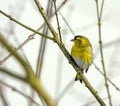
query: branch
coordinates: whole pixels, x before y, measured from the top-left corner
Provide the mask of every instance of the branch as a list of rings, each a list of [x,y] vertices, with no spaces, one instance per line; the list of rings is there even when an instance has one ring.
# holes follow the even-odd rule
[[[59,12],[59,13],[63,19],[68,28],[74,37],[76,35],[67,21],[60,11]]]
[[[45,52],[47,43],[48,40],[46,38],[42,37],[41,36],[40,43],[39,47],[40,45],[38,54],[37,58],[38,56],[37,61],[37,65],[35,71],[36,69],[35,73],[38,79],[39,77],[40,79],[41,74],[44,61]],[[50,20],[52,16],[50,15],[53,15],[52,12],[53,14],[52,9],[52,5],[53,7],[52,2],[53,1],[49,0],[47,4],[47,10],[46,8],[47,15],[49,18]],[[46,35],[48,34],[48,27],[44,21],[44,25],[42,33]],[[42,105],[45,105],[45,102],[41,96],[41,99]],[[34,89],[31,94],[34,99],[34,93],[35,95]],[[32,101],[30,105],[31,106],[32,105]]]
[[[33,39],[36,33],[35,32],[29,35],[29,37],[28,37],[29,38],[24,41],[22,44],[15,49],[17,51],[22,48],[25,44],[28,43],[29,41]],[[0,61],[0,65],[1,65],[6,61],[13,55],[11,53],[2,60]],[[64,0],[61,4],[57,9],[56,11],[59,11],[65,4],[67,2],[67,0]],[[45,26],[46,23],[45,22],[36,30],[38,32],[39,30],[42,29],[43,26]],[[52,13],[49,18],[51,18],[52,16],[54,16],[54,13],[52,12]],[[18,20],[16,20],[10,16],[13,19],[14,22]],[[7,15],[7,16],[9,16],[9,15],[6,14],[6,13],[2,12],[5,13],[3,15],[6,14],[5,16]],[[21,22],[18,23],[16,23],[20,25],[19,23]],[[9,17],[6,17],[10,19]],[[52,39],[50,38],[52,40]],[[1,11],[0,11],[1,12]],[[14,20],[15,20],[15,21]],[[24,26],[23,26],[24,27]],[[26,27],[25,28],[26,28]],[[49,38],[48,38],[49,39]]]
[[[40,12],[44,19],[50,30],[54,37],[54,40],[57,44],[65,56],[69,61],[71,65],[72,65],[76,72],[79,72],[80,69],[79,68],[73,60],[71,56],[64,46],[60,41],[58,38],[58,35],[53,28],[49,21],[48,17],[47,17],[45,12],[39,1],[40,0],[34,0]],[[85,84],[85,85],[91,92],[95,97],[99,103],[103,106],[107,106],[106,105],[102,99],[99,95],[98,93],[93,87],[82,73],[81,71],[79,74],[81,78]]]
[[[11,16],[0,10],[0,13],[8,18],[12,21],[13,21],[23,27],[37,34],[49,39],[49,40],[53,40],[53,38],[49,36],[43,34],[32,28],[20,22]]]
[[[81,73],[83,72],[80,72],[79,75],[81,79],[82,79],[85,84],[85,85],[94,96],[101,105],[102,106],[106,106],[106,105],[98,93],[89,82],[86,77]],[[60,49],[61,49],[65,56],[69,61],[70,64],[72,65],[76,72],[79,72],[80,69],[79,68],[73,60],[71,56],[64,46],[60,46],[59,44]],[[71,59],[72,59],[72,60],[71,61]]]
[[[1,84],[0,85],[0,99],[3,105],[4,106],[9,106],[9,104],[7,100],[7,96],[4,94],[6,94],[5,90]]]
[[[118,86],[117,88],[117,84],[116,86],[107,76],[107,79],[112,86],[116,88],[115,89],[119,91],[120,93],[120,88]],[[98,70],[100,74],[104,76],[104,75],[98,66],[94,63],[93,62],[94,67]]]
[[[19,90],[10,85],[6,83],[1,80],[0,79],[0,83],[14,91],[15,91],[27,99],[32,101],[33,102],[35,103],[33,104],[37,104],[35,105],[40,106],[40,104],[39,104],[34,100],[32,100],[34,99],[29,96],[25,94]]]
[[[57,103],[61,102],[60,101],[69,90],[74,84],[75,83],[74,79],[73,81],[74,77],[67,85],[62,91],[58,97],[56,99]]]
[[[50,22],[47,16],[46,15],[45,11],[44,10],[39,1],[40,0],[34,0],[37,6],[39,11],[43,17],[43,18],[48,26],[48,27],[53,35],[54,37],[54,41],[56,42],[60,42],[55,40],[58,40],[58,35],[55,31],[51,24],[50,23]]]
[[[0,42],[4,45],[7,50],[13,54],[20,64],[21,64],[25,71],[28,76],[31,72],[32,73],[31,69],[32,70],[31,68],[25,61],[15,50],[14,48],[13,50],[13,47],[9,45],[5,39],[4,38],[2,34],[0,34]]]
[[[33,70],[31,68],[25,61],[12,47],[12,46],[9,45],[5,40],[2,35],[1,33],[0,35],[0,42],[5,46],[7,50],[13,54],[14,56],[19,62],[23,68],[25,72],[27,77],[23,81],[27,82],[32,87],[35,89],[39,96],[40,98],[42,96],[48,106],[56,106],[56,104],[55,99],[54,101],[43,86],[41,82],[40,80],[39,82],[39,80],[33,72]]]
[[[26,78],[25,77],[21,77],[18,75],[9,70],[9,72],[7,69],[3,68],[0,67],[0,72],[1,72],[8,75],[18,79],[24,81],[25,81]]]
[[[27,43],[31,40],[34,39],[34,35],[30,35],[23,43],[16,48],[15,49],[16,52],[20,49]],[[0,65],[1,65],[9,59],[12,55],[12,53],[11,53],[7,55],[4,59],[0,60]]]
[[[105,64],[103,52],[102,38],[102,36],[101,32],[102,34],[101,30],[102,32],[101,27],[101,22],[103,10],[104,2],[104,0],[102,0],[102,2],[100,12],[99,11],[98,0],[95,0],[96,4],[97,14],[98,21],[98,25],[99,39],[99,44],[101,57],[101,61],[104,74],[105,85],[107,92],[110,106],[112,106],[112,100],[111,99],[109,86],[107,80],[107,76],[105,66]]]
[[[57,22],[59,35],[60,39],[61,44],[62,42],[61,31],[60,30],[61,28],[59,22],[57,10],[56,4],[56,0],[53,0],[55,11],[56,18]]]

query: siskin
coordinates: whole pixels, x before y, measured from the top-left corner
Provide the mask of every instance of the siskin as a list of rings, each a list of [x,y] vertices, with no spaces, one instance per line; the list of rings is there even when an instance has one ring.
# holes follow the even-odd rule
[[[72,57],[76,63],[80,68],[80,70],[83,74],[85,69],[86,74],[88,70],[90,65],[92,64],[93,60],[92,47],[90,42],[88,38],[84,37],[85,36],[77,35],[79,36],[75,36],[74,39],[70,40],[74,42],[74,45],[72,46],[71,53]],[[80,77],[77,73],[75,80],[76,81],[79,79],[82,84],[82,79],[80,79]]]

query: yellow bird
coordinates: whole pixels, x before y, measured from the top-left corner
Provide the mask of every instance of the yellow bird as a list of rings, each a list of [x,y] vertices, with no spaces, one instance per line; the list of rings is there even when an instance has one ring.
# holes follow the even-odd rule
[[[79,36],[75,36],[74,39],[70,40],[74,42],[74,45],[72,46],[71,53],[72,57],[76,63],[80,68],[80,70],[83,74],[85,69],[86,73],[87,73],[88,70],[90,65],[91,65],[93,61],[93,57],[92,48],[91,44],[88,38],[84,37],[85,36],[77,35]],[[80,77],[77,73],[75,80],[75,81],[79,79],[82,84],[82,79],[80,79]]]

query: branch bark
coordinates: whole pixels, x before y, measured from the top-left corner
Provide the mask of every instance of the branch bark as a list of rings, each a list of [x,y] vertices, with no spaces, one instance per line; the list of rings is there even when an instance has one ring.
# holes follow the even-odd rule
[[[39,1],[40,0],[34,0],[39,10],[39,11],[43,17],[51,32],[53,34],[55,43],[57,43],[57,44],[65,56],[68,60],[75,70],[77,73],[80,69],[79,68],[73,60],[71,56],[67,50],[62,42],[61,43],[59,37],[58,39],[58,34],[57,34],[52,26],[49,21],[48,17],[47,17],[45,12]],[[102,99],[99,95],[98,93],[93,87],[82,73],[83,72],[79,73],[81,78],[85,84],[85,85],[90,91],[101,105],[102,106],[106,106],[106,105]]]
[[[33,72],[32,68],[28,65],[24,59],[14,50],[10,44],[9,45],[5,39],[4,39],[2,34],[0,34],[0,41],[10,53],[14,54],[13,55],[18,61],[23,68],[26,74],[25,78],[24,79],[19,77],[20,76],[18,76],[7,71],[5,72],[8,73],[8,75],[9,75],[16,78],[28,83],[30,86],[31,84],[31,87],[35,89],[39,96],[42,96],[48,106],[56,106],[56,104],[55,100],[51,99],[53,98],[51,97],[43,86],[41,80],[39,80]],[[5,71],[1,71],[1,69],[0,68],[0,71],[3,72]]]

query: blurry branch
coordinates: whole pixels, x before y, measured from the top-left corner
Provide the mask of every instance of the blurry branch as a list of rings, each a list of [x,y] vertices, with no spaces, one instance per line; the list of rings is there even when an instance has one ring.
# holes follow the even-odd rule
[[[60,32],[61,28],[59,22],[57,10],[56,4],[56,0],[53,0],[55,11],[56,18],[57,22],[59,35],[60,41],[62,43],[61,30]]]
[[[116,38],[116,39],[103,44],[103,49],[106,48],[110,47],[116,44],[120,43],[120,37]],[[97,57],[99,53],[98,54],[99,46],[95,51],[94,55],[95,53],[94,58],[96,58]]]
[[[54,37],[54,42],[57,43],[57,44],[65,56],[69,61],[70,63],[74,68],[77,73],[79,70],[80,70],[78,66],[76,65],[71,56],[64,46],[63,43],[61,43],[58,37],[58,34],[57,34],[52,26],[49,21],[48,17],[47,17],[45,12],[39,1],[40,0],[34,0],[39,10],[39,11],[43,17],[43,18],[48,26],[49,27],[49,31],[50,30]],[[91,92],[102,106],[106,106],[106,105],[102,99],[99,95],[98,93],[93,87],[82,73],[81,71],[79,74],[81,78],[85,84],[85,85]]]
[[[58,96],[61,88],[62,76],[63,69],[62,71],[63,67],[63,58],[60,54],[58,55],[57,64],[56,74],[55,83],[55,87],[54,92],[55,98]],[[59,52],[59,51],[58,50],[58,52]]]
[[[75,83],[74,79],[72,79],[63,90],[61,93],[56,99],[57,105],[60,101],[69,90],[73,85]]]
[[[32,70],[31,68],[19,54],[14,50],[12,46],[9,45],[1,33],[0,35],[0,42],[4,45],[2,46],[6,46],[5,47],[8,51],[12,53],[19,62],[24,69],[27,74],[30,75],[28,74],[32,73],[31,69]],[[6,72],[7,72],[7,71],[6,70]],[[8,71],[8,73],[9,73],[9,72]],[[16,75],[16,77],[17,77],[17,76]]]
[[[25,80],[25,82],[29,83],[37,92],[40,95],[38,96],[42,96],[45,101],[46,102],[48,106],[54,106],[56,105],[55,102],[46,91],[43,87],[41,83],[36,77],[32,71],[32,70],[24,60],[21,56],[19,56],[15,50],[9,45],[8,44],[5,40],[2,39],[2,36],[0,36],[0,40],[5,47],[12,53],[13,53],[13,54],[23,67],[27,75],[27,76]],[[79,71],[79,67],[77,66],[73,60],[71,60],[72,58],[71,56],[64,46],[60,41],[58,38],[58,34],[56,33],[54,29],[51,25],[48,18],[45,13],[43,8],[39,2],[38,0],[35,0],[36,5],[37,3],[38,8],[44,19],[50,30],[54,37],[55,38],[49,37],[51,36],[47,36],[29,27],[21,23],[15,19],[0,10],[0,13],[4,15],[10,19],[11,20],[28,29],[29,30],[30,30],[42,36],[54,41],[54,42],[58,44],[59,47],[64,54],[67,59],[68,59],[70,63],[74,68],[76,71],[77,72]],[[99,95],[98,93],[92,86],[88,81],[85,76],[81,73],[80,72],[80,76],[84,82],[86,87],[88,88],[98,101],[102,106],[106,106],[106,105]]]
[[[107,76],[105,66],[105,64],[103,52],[102,38],[102,34],[101,25],[102,23],[101,22],[103,10],[104,2],[104,0],[102,0],[102,3],[99,11],[99,7],[98,3],[99,5],[98,0],[95,0],[96,4],[97,14],[98,21],[98,25],[99,39],[99,44],[101,57],[101,61],[104,74],[105,85],[107,92],[109,100],[109,102],[110,106],[112,106],[112,101],[110,95],[110,91],[109,86],[107,80]]]
[[[37,34],[49,39],[49,40],[53,40],[53,38],[49,36],[43,34],[32,28],[20,22],[11,16],[0,10],[0,13],[8,18],[12,21],[13,21],[23,27]]]
[[[74,37],[75,35],[75,33],[74,32],[67,21],[64,17],[60,11],[59,12],[59,13],[63,19],[67,26],[71,32]]]
[[[5,39],[4,39],[2,34],[0,34],[0,41],[5,47],[9,52],[11,52],[21,65],[23,68],[26,74],[25,78],[21,78],[20,76],[16,75],[14,74],[16,73],[12,73],[2,68],[0,68],[0,71],[16,78],[28,83],[30,86],[31,84],[31,87],[35,89],[39,96],[40,97],[42,96],[48,106],[56,106],[56,103],[55,102],[47,92],[43,86],[41,82],[35,75],[33,72],[32,68],[28,65],[24,59],[12,48],[13,47],[9,45]]]
[[[97,101],[92,101],[90,102],[79,106],[93,106],[91,105],[97,103],[95,102]],[[104,97],[103,100],[108,99],[108,97]]]
[[[22,48],[25,44],[28,43],[29,41],[33,39],[36,33],[36,32],[33,31],[34,33],[33,33],[31,35],[29,35],[28,39],[25,40],[21,45],[14,49],[17,51]],[[12,16],[8,15],[0,10],[0,13],[6,16],[8,18],[13,21],[20,25],[23,24],[14,19]],[[2,65],[4,62],[7,61],[12,55],[11,53],[2,60],[0,61],[0,65]],[[59,7],[57,9],[58,12],[65,4],[67,0],[64,0]],[[42,29],[42,27],[44,27],[46,23],[45,22],[36,30],[38,32],[39,30]],[[54,13],[51,14],[51,16],[49,18],[51,18],[52,16],[54,16]],[[23,25],[24,28],[26,28],[27,26]],[[30,28],[28,27],[28,28]],[[19,23],[20,23],[20,24]],[[28,29],[29,30],[29,29]],[[49,38],[48,38],[49,39]],[[52,39],[52,38],[51,38]]]
[[[40,106],[40,104],[39,104],[34,100],[32,100],[34,99],[29,96],[25,94],[19,90],[8,84],[1,80],[0,79],[0,84],[3,84],[4,86],[9,88],[17,93],[18,93],[24,97],[25,98],[29,100],[34,101],[32,102],[38,106]]]
[[[1,106],[9,106],[9,104],[7,100],[7,98],[5,94],[5,90],[1,84],[0,85],[0,100],[1,100],[3,105]]]
[[[62,62],[62,58],[60,55],[58,60],[58,64],[57,68],[58,66],[57,71],[56,78],[55,91],[55,92],[56,97],[59,93],[61,85],[61,81],[62,69],[62,65],[63,65]],[[62,42],[61,29],[58,16],[57,8],[56,4],[56,0],[52,0],[54,5],[55,14],[56,18],[55,16],[57,23],[57,27],[59,35],[60,40],[61,44]],[[60,62],[61,64],[59,64]],[[59,83],[59,84],[58,85],[58,83]]]
[[[33,35],[30,35],[23,43],[16,48],[15,47],[15,51],[18,51],[20,49],[27,43],[31,40],[35,38],[34,37]],[[9,59],[12,55],[12,53],[9,54],[9,55],[4,58],[5,59],[0,60],[0,65],[1,65]]]
[[[103,44],[103,48],[109,47],[114,45],[115,44],[120,43],[120,37],[116,39],[108,42],[108,43]]]
[[[62,75],[63,69],[62,70],[63,62],[63,56],[59,54],[58,58],[57,61],[58,59],[57,66],[56,80],[56,84],[54,85],[56,85],[55,89],[55,93],[57,102],[58,105],[59,103],[64,96],[73,85],[74,81],[74,79],[71,80],[66,86],[62,92],[60,92],[61,82]],[[67,18],[70,20],[66,20],[62,14],[59,14],[63,16],[61,16],[62,18],[69,30],[73,32],[73,31],[69,24],[65,22],[70,21],[71,18],[69,17],[72,13],[72,11],[70,12],[71,13],[67,12],[68,14],[65,15],[70,18]],[[66,35],[65,33],[62,38],[63,38],[64,44],[66,40],[65,40],[67,36]],[[60,11],[58,12],[60,13]]]
[[[63,6],[64,6],[67,1],[68,0],[63,0],[63,1],[57,9],[58,12]],[[43,27],[47,24],[46,23],[45,21],[37,30],[38,31]],[[49,18],[49,19],[55,15],[55,14],[56,13],[52,12]]]
[[[46,47],[47,39],[44,37],[42,37],[40,43],[39,55],[38,56],[37,65],[36,74],[39,79],[41,73],[43,61],[44,60],[44,56],[45,52],[44,54]],[[52,1],[50,0],[48,2],[46,13],[47,11],[47,16],[50,18],[52,14]],[[47,35],[48,33],[48,26],[45,24],[43,28],[43,34]]]
[[[39,52],[37,58],[38,56],[37,61],[36,72],[36,76],[38,77],[39,80],[41,77],[42,69],[44,60],[45,52],[46,48],[47,40],[45,37],[41,37],[40,40]],[[48,17],[49,17],[50,20],[52,18],[50,18],[52,14],[53,12],[52,13],[52,8],[53,4],[51,0],[48,0],[46,12]],[[46,35],[48,34],[48,26],[45,24],[44,23],[43,32],[42,33]],[[31,96],[32,94],[32,98],[34,98],[35,93],[33,89]],[[41,98],[42,105],[45,105],[45,103],[42,97]],[[32,102],[31,101],[30,106],[32,106]]]
[[[37,60],[37,64],[35,73],[37,78],[40,79],[41,74],[42,70],[43,62],[44,62],[44,58],[46,46],[46,40],[48,40],[44,37],[41,37],[40,39],[40,43],[39,52],[37,58],[38,56]],[[43,31],[44,34],[48,34],[45,32],[47,31],[47,27],[45,24]],[[32,96],[34,99],[34,95],[35,93],[33,89]],[[41,96],[42,105],[44,106],[44,102]]]
[[[45,37],[41,37],[40,49],[39,52],[37,64],[36,75],[38,78],[40,77],[42,66],[43,61],[45,52],[46,42],[47,39]],[[52,5],[53,7],[52,2],[51,0],[48,1],[47,12],[47,18],[48,16],[50,20],[52,16],[54,16],[55,13],[52,11]],[[43,31],[43,35],[44,33],[46,35],[48,32],[48,26],[47,28],[45,21],[41,26],[41,28],[44,27]],[[63,7],[66,2],[66,0],[64,0],[60,5],[57,9],[56,7],[56,11],[58,11]],[[32,96],[34,96],[34,90],[32,93]],[[42,101],[42,98],[41,99]],[[44,102],[43,103],[44,105]]]
[[[4,94],[2,93],[4,92],[0,92],[0,97],[2,101],[3,105],[1,106],[9,106],[7,102]]]
[[[108,77],[107,79],[112,86],[116,88],[116,91],[117,89],[120,93],[120,88],[115,85]],[[100,74],[104,76],[104,75],[98,66],[94,63],[93,62],[94,67],[98,70]]]
[[[34,37],[36,33],[33,33],[33,34],[29,35],[28,39],[25,40],[21,45],[14,49],[17,51],[22,48],[25,44],[28,43],[30,40],[34,39]],[[10,53],[8,56],[5,57],[4,59],[0,61],[0,64],[2,64],[6,61],[12,56],[12,53]],[[59,11],[59,9],[61,9],[64,5],[66,3],[67,0],[64,0],[60,5],[56,11]],[[10,17],[7,17],[12,20],[13,19],[14,22],[16,22],[16,23],[21,25],[22,23],[19,22],[10,16]],[[36,31],[39,31],[41,28],[45,26],[45,22]],[[53,12],[50,12],[51,15],[48,17],[51,18],[52,16],[54,16],[54,13]],[[41,61],[39,62],[40,64],[39,65],[40,67],[39,67],[40,69],[36,69],[40,71],[41,70],[40,66],[41,67]],[[24,27],[26,28],[28,26],[22,25]],[[38,75],[40,72],[38,72]],[[28,27],[27,29],[30,28]],[[44,40],[45,38],[43,37]],[[6,16],[6,14],[4,14]],[[8,14],[7,16],[9,16]],[[44,54],[44,52],[42,54]],[[43,57],[42,55],[41,57]],[[44,48],[44,47],[41,47]],[[41,43],[43,43],[41,42]],[[46,34],[45,35],[46,35]],[[42,44],[43,45],[43,44]],[[38,58],[39,59],[39,58]],[[39,75],[38,76],[39,76]],[[18,76],[17,77],[18,77]]]
[[[63,1],[59,7],[58,7],[57,11],[61,9],[61,6],[62,8],[65,4],[66,3],[70,0],[63,0]]]
[[[34,0],[37,6],[39,11],[43,17],[43,18],[48,26],[50,30],[54,37],[53,41],[54,40],[59,40],[56,38],[58,38],[58,34],[57,34],[52,26],[49,21],[48,17],[47,17],[43,7],[41,5],[39,1],[40,0]],[[55,42],[56,42],[57,41],[55,41]],[[58,42],[59,42],[60,41],[58,41]]]
[[[7,69],[0,67],[0,72],[1,72],[5,74],[13,77],[23,81],[25,80],[25,77],[22,77],[16,74],[11,71],[8,71]],[[9,70],[10,70],[10,69],[9,68]]]

